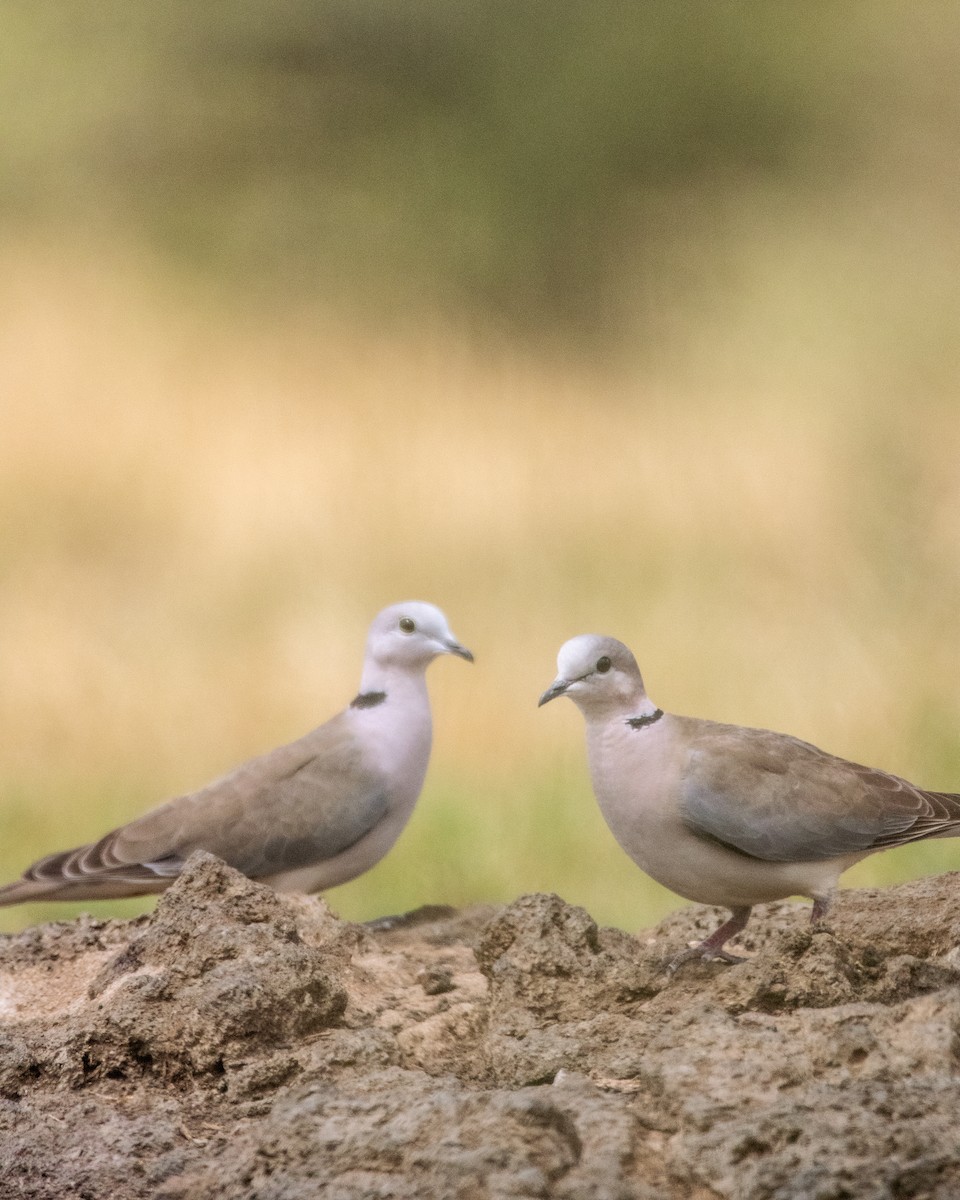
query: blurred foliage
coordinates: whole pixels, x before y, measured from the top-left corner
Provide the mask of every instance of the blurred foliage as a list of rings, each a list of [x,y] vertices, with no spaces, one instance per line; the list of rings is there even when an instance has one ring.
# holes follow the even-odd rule
[[[0,881],[44,853],[81,842],[323,721],[355,693],[367,622],[383,604],[416,595],[439,603],[478,662],[441,661],[430,669],[436,740],[426,787],[407,832],[379,866],[329,897],[345,916],[366,918],[427,902],[505,901],[530,889],[557,891],[603,920],[639,929],[679,902],[644,877],[613,843],[589,790],[580,717],[570,704],[535,708],[565,638],[590,629],[623,637],[636,651],[653,698],[666,709],[786,730],[836,752],[939,788],[960,788],[960,471],[960,406],[920,388],[876,393],[856,346],[815,341],[817,375],[766,345],[763,362],[780,376],[747,387],[608,376],[428,327],[414,334],[345,328],[316,311],[262,310],[247,315],[202,308],[128,258],[25,245],[0,257],[0,340],[4,409],[0,468]],[[850,874],[862,884],[957,864],[953,840],[876,856]],[[0,911],[0,930],[77,909],[36,906]],[[753,355],[747,339],[732,360],[742,376]]]
[[[366,623],[381,605],[411,595],[439,602],[478,657],[476,670],[432,669],[437,738],[425,794],[401,843],[375,870],[332,895],[346,915],[363,918],[429,901],[506,900],[529,889],[558,890],[602,919],[638,928],[678,902],[643,877],[615,847],[589,794],[578,714],[534,709],[562,640],[587,628],[617,634],[635,646],[653,695],[669,709],[780,729],[937,787],[960,787],[960,472],[960,221],[960,10],[946,2],[676,3],[329,0],[146,5],[0,0],[0,680],[0,879],[47,851],[83,840],[323,720],[353,693]],[[955,863],[952,840],[876,856],[847,877],[870,883]],[[38,907],[0,913],[3,929],[62,910]]]
[[[192,268],[258,291],[273,288],[373,306],[426,302],[474,309],[516,328],[554,324],[591,336],[622,327],[625,278],[640,271],[677,271],[681,290],[711,270],[673,253],[690,226],[719,216],[748,187],[827,187],[857,167],[870,111],[869,54],[877,54],[876,5],[825,3],[791,6],[724,2],[550,3],[545,0],[242,0],[204,5],[175,0],[159,5],[3,2],[2,77],[5,130],[0,148],[0,204],[7,217],[128,229]]]

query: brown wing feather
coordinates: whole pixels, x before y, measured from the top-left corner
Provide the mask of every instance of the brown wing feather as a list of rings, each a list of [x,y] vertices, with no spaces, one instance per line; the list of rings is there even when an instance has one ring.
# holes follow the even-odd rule
[[[926,791],[899,777],[830,755],[810,744],[782,734],[683,718],[689,749],[684,766],[681,787],[681,812],[690,829],[756,858],[772,861],[821,861],[889,847],[924,838],[960,833],[960,795]]]
[[[248,762],[198,791],[172,800],[89,845],[47,856],[29,867],[21,880],[0,890],[0,905],[56,894],[77,900],[163,890],[175,878],[191,851],[206,849],[255,879],[334,857],[361,838],[381,819],[388,805],[386,783],[379,773],[365,766],[343,713],[302,738]]]

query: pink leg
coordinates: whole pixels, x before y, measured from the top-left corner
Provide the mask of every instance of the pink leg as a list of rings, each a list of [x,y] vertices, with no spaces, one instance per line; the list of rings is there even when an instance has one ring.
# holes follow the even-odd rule
[[[723,924],[712,934],[697,946],[688,949],[675,956],[668,965],[668,972],[672,973],[683,963],[692,959],[700,959],[704,960],[717,959],[733,963],[741,962],[745,960],[723,949],[726,942],[746,927],[750,916],[751,906],[733,908],[731,918]]]
[[[832,896],[829,894],[814,897],[811,915],[811,925],[816,925],[822,923],[826,918],[832,903]]]

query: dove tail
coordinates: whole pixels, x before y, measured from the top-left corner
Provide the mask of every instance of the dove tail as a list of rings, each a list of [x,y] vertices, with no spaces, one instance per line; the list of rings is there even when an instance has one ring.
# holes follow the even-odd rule
[[[120,864],[109,866],[90,860],[103,843],[96,843],[47,856],[30,865],[20,879],[0,888],[0,907],[36,901],[76,901],[123,898],[164,891],[174,880],[178,869],[163,871],[160,863],[155,870],[150,864]]]

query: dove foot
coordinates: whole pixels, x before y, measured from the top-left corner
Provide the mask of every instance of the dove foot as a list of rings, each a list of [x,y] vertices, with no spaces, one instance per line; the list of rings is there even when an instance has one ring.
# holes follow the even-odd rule
[[[701,955],[705,961],[722,961],[731,964],[736,964],[748,961],[747,957],[742,955],[737,955],[725,950],[720,950],[712,953]]]
[[[752,908],[745,906],[731,910],[731,918],[697,946],[689,948],[672,958],[667,967],[667,972],[672,975],[683,963],[696,959],[704,961],[718,960],[730,963],[739,963],[745,961],[743,957],[735,955],[723,948],[727,941],[745,928]]]
[[[725,950],[704,950],[702,944],[690,948],[674,956],[669,962],[666,969],[668,974],[672,974],[684,963],[695,960],[704,961],[720,961],[730,964],[737,964],[747,961],[746,957],[737,955]]]

